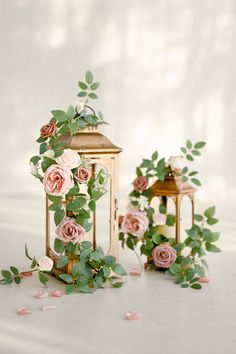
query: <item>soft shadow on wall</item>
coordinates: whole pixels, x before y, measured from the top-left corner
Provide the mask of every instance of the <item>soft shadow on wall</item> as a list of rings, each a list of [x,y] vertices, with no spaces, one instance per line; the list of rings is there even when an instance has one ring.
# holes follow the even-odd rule
[[[2,103],[0,141],[5,153],[1,155],[1,165],[8,168],[1,171],[1,194],[38,194],[42,191],[41,187],[28,173],[28,159],[37,149],[35,141],[41,125],[49,119],[51,109],[67,107],[71,103],[76,103],[77,82],[88,67],[102,84],[98,101],[95,105],[112,125],[104,130],[113,141],[124,149],[121,159],[120,174],[121,204],[125,205],[136,166],[143,157],[147,157],[157,148],[162,155],[179,154],[178,147],[189,137],[194,140],[205,139],[208,143],[204,157],[195,164],[200,170],[205,185],[202,194],[223,200],[230,185],[232,201],[236,191],[234,184],[235,165],[232,161],[235,148],[235,101],[236,73],[235,68],[236,50],[234,45],[236,34],[236,4],[234,0],[219,1],[169,0],[126,1],[112,2],[108,0],[89,0],[85,2],[78,0],[37,0],[33,2],[25,0],[14,0],[10,2],[0,1],[1,36],[0,41],[2,52],[0,73],[1,81]]]

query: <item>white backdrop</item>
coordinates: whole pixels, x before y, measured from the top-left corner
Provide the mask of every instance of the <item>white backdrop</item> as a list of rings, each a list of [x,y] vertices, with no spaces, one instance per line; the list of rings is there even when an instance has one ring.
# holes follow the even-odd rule
[[[50,110],[64,108],[77,102],[77,81],[82,78],[86,69],[90,69],[101,85],[95,107],[102,111],[106,120],[112,125],[104,130],[108,137],[124,149],[121,158],[120,180],[121,206],[126,204],[125,197],[130,189],[135,167],[143,157],[147,157],[157,148],[162,155],[179,154],[178,148],[187,138],[208,141],[204,157],[197,162],[204,184],[200,197],[225,200],[228,192],[232,201],[236,193],[234,178],[236,171],[235,161],[236,67],[236,0],[115,0],[0,0],[0,23],[1,29],[0,44],[1,54],[0,58],[1,126],[0,133],[1,195],[42,195],[42,186],[29,174],[28,165],[29,157],[36,153],[38,147],[35,142],[40,128],[50,117]]]

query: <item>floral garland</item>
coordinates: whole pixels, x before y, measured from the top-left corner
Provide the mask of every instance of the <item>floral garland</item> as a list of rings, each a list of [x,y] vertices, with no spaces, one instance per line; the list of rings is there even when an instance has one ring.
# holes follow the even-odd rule
[[[65,292],[69,293],[75,290],[82,292],[91,292],[100,287],[110,285],[114,287],[120,287],[124,283],[115,281],[111,278],[112,272],[122,276],[127,274],[122,266],[116,262],[115,256],[105,255],[100,246],[94,251],[91,242],[83,240],[85,233],[92,229],[91,213],[95,211],[97,201],[107,192],[106,187],[108,176],[107,171],[103,168],[92,177],[90,161],[72,149],[64,149],[59,139],[65,134],[75,135],[78,131],[105,123],[101,113],[96,114],[92,108],[87,105],[88,99],[96,99],[98,95],[94,92],[99,86],[99,82],[93,82],[93,74],[87,70],[85,77],[85,82],[79,81],[78,85],[81,90],[78,96],[83,98],[76,107],[70,105],[67,111],[59,110],[53,110],[49,123],[43,125],[40,131],[40,137],[36,140],[39,144],[39,154],[32,157],[30,161],[31,173],[43,183],[44,189],[50,202],[49,210],[54,212],[54,220],[56,227],[56,236],[53,250],[60,255],[55,265],[60,270],[65,268],[71,259],[76,260],[72,270],[72,274],[62,273],[58,276],[67,283]],[[49,279],[46,274],[52,270],[54,263],[49,257],[45,256],[37,260],[30,256],[26,245],[25,253],[31,262],[31,271],[37,271],[41,283],[46,284]],[[3,284],[9,284],[15,281],[18,285],[25,273],[12,266],[9,270],[1,271],[3,277],[0,281]]]
[[[189,167],[185,165],[186,161],[194,161],[195,157],[201,155],[201,149],[205,146],[205,142],[198,142],[194,144],[188,139],[185,147],[180,147],[184,156],[171,157],[167,160],[164,158],[158,160],[158,151],[153,152],[151,159],[143,159],[141,165],[137,167],[136,172],[137,176],[133,183],[133,190],[129,195],[130,204],[128,213],[120,218],[120,231],[119,236],[123,249],[125,245],[136,252],[136,245],[140,244],[140,253],[148,257],[147,268],[164,270],[167,275],[173,277],[176,284],[180,284],[181,288],[190,287],[197,290],[201,288],[201,282],[208,281],[205,275],[205,271],[208,267],[205,259],[206,251],[213,252],[220,252],[220,250],[214,243],[219,239],[220,233],[211,230],[210,227],[219,221],[215,218],[215,205],[206,209],[203,214],[194,214],[194,225],[188,231],[186,229],[187,237],[182,243],[176,243],[175,239],[162,234],[161,227],[166,226],[173,226],[175,223],[175,215],[167,213],[166,207],[160,203],[158,213],[151,205],[151,186],[156,179],[163,180],[168,176],[172,176],[181,177],[183,182],[189,181],[197,185],[201,185],[200,181],[194,177],[199,172],[195,171],[189,171]]]

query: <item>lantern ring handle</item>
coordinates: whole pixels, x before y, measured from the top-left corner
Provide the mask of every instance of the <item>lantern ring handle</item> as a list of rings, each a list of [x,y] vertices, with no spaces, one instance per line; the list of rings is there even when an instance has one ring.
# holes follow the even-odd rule
[[[88,108],[92,111],[93,115],[97,116],[96,115],[96,114],[92,107],[88,106],[90,105],[85,105],[84,107]],[[75,108],[76,115],[74,116],[77,117],[79,116],[79,113],[77,109],[77,105]]]

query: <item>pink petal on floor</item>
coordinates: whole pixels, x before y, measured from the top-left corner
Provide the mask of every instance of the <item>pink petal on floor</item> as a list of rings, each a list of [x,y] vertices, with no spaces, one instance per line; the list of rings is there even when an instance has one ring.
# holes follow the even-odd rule
[[[56,291],[51,291],[50,294],[51,296],[56,297],[62,297],[64,295],[64,291],[62,290],[54,290]]]
[[[56,306],[53,304],[48,304],[46,305],[42,305],[41,308],[42,311],[52,310],[56,309]]]
[[[143,273],[142,272],[141,268],[139,268],[135,267],[137,268],[132,268],[129,273],[129,275],[135,276],[139,276]]]
[[[47,298],[48,296],[48,292],[41,291],[37,291],[34,295],[34,296],[36,299]]]
[[[207,277],[201,277],[198,281],[202,283],[209,283],[210,281],[211,280]]]
[[[140,315],[137,313],[132,311],[128,311],[125,316],[127,320],[136,320],[140,319]]]
[[[19,315],[25,315],[32,314],[32,309],[28,307],[22,307],[18,309],[17,312]]]

